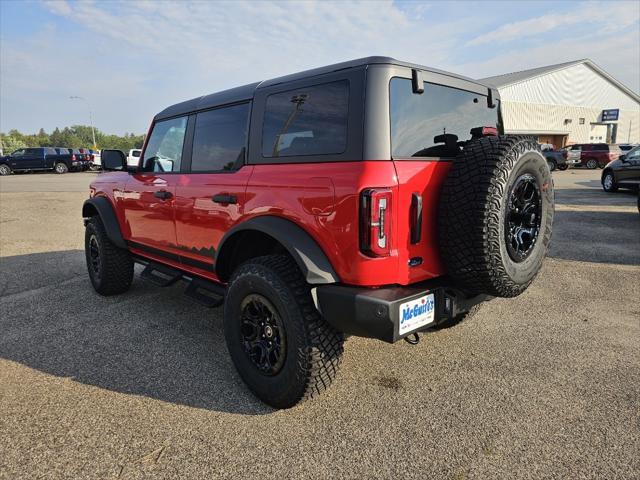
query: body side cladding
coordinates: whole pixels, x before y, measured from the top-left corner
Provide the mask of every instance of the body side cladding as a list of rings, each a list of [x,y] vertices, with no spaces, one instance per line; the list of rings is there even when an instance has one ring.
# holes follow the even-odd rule
[[[117,247],[125,249],[127,248],[127,244],[124,239],[121,232],[119,223],[116,216],[113,206],[108,198],[100,196],[91,198],[85,201],[83,205],[82,212],[83,218],[87,218],[93,215],[93,211],[97,212],[101,219],[109,238]]]
[[[222,264],[221,259],[232,253],[228,250],[232,248],[234,236],[242,232],[255,231],[268,235],[281,244],[292,257],[302,272],[308,284],[325,284],[338,283],[340,280],[327,257],[318,244],[307,232],[293,222],[282,218],[271,216],[259,216],[237,225],[226,233],[220,243],[215,259],[216,273],[224,281],[226,276]]]

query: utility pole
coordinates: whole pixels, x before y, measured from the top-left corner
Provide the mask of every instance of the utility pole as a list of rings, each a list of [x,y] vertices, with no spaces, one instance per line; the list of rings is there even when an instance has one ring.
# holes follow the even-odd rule
[[[68,98],[73,99],[77,99],[85,101],[87,105],[89,112],[90,124],[92,132],[93,146],[93,150],[96,150],[97,148],[95,137],[95,132],[93,123],[91,106],[90,105],[86,98],[78,96],[71,96]]]

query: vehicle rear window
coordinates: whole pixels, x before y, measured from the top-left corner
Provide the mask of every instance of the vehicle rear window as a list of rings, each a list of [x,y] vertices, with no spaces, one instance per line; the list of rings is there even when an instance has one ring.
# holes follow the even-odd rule
[[[311,86],[269,95],[266,102],[262,138],[262,155],[266,158],[296,156],[342,154],[347,148],[347,130],[349,91],[349,84],[347,80],[334,82]]]
[[[192,171],[213,171],[232,170],[239,167],[244,161],[250,105],[247,103],[198,113],[196,117],[191,168]]]
[[[433,157],[451,157],[457,154],[462,143],[472,138],[471,129],[482,127],[498,127],[498,108],[488,109],[486,96],[467,91],[441,85],[425,82],[423,94],[414,94],[411,79],[393,78],[390,83],[390,110],[392,158]]]

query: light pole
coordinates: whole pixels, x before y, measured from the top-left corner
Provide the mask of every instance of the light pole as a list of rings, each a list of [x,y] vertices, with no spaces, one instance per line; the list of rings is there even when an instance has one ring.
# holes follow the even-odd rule
[[[84,97],[78,96],[72,96],[68,97],[71,99],[75,99],[84,100],[87,104],[89,111],[90,123],[92,131],[93,147],[94,150],[98,149],[97,148],[95,137],[95,132],[93,124],[91,107],[90,106],[89,102]]]

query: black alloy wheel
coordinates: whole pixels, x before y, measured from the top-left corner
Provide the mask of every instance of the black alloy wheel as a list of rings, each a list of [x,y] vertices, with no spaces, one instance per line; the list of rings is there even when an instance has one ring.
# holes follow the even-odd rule
[[[96,280],[100,281],[101,275],[100,248],[96,235],[91,235],[89,242],[89,248],[88,255],[89,259],[88,266]]]
[[[524,261],[530,254],[538,238],[542,215],[542,206],[540,190],[536,177],[527,173],[519,176],[510,191],[505,217],[505,238],[508,253],[512,260],[518,263]]]
[[[281,370],[286,358],[286,334],[282,320],[274,306],[264,297],[258,294],[250,294],[243,301],[241,305],[241,337],[243,351],[260,373],[269,376],[275,375]]]

